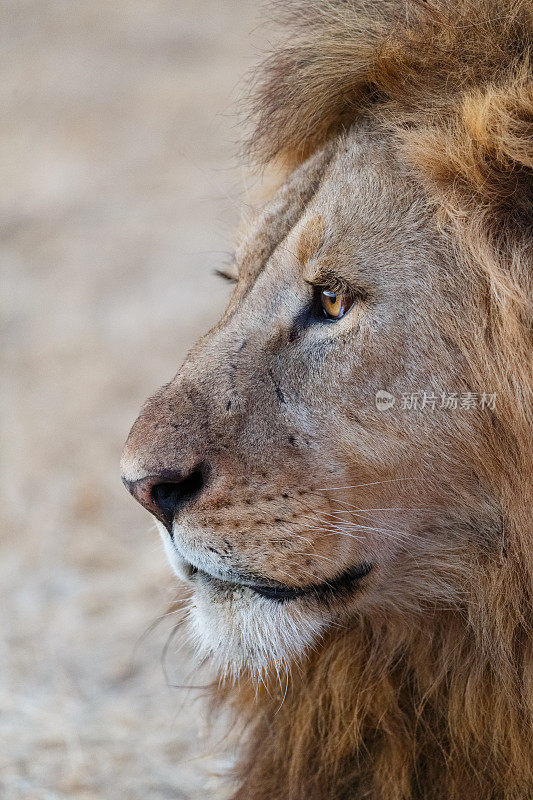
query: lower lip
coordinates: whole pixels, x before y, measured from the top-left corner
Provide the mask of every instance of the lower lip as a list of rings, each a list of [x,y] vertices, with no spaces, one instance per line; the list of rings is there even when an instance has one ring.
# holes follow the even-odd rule
[[[254,584],[247,584],[224,581],[192,566],[189,567],[189,578],[193,578],[197,574],[209,581],[219,583],[226,587],[237,588],[248,588],[260,596],[278,603],[282,603],[306,597],[312,598],[316,600],[327,601],[336,597],[350,595],[361,580],[369,574],[372,569],[372,563],[364,562],[349,569],[327,582],[305,587],[291,587],[281,584],[274,586],[269,586]]]

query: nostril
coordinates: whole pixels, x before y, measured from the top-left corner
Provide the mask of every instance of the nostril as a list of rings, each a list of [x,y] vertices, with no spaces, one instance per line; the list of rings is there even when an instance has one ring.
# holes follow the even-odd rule
[[[161,474],[152,476],[135,481],[123,480],[131,494],[148,510],[162,522],[170,531],[174,517],[185,505],[193,500],[205,487],[207,471],[202,465],[185,477],[167,471]]]
[[[174,509],[179,502],[179,492],[178,485],[174,483],[163,483],[154,485],[150,492],[150,497],[153,502],[161,511],[164,515],[172,514]]]
[[[204,483],[204,477],[201,469],[197,469],[184,479],[178,482],[164,482],[155,484],[152,488],[150,494],[152,501],[159,509],[165,517],[173,517],[178,510],[195,497],[202,490]]]

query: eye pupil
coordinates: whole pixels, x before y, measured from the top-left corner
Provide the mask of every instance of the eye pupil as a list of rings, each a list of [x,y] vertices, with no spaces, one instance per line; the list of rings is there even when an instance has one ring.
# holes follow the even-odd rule
[[[344,294],[323,290],[321,293],[321,301],[324,314],[328,319],[338,319],[343,316],[346,310],[346,305],[344,302]]]

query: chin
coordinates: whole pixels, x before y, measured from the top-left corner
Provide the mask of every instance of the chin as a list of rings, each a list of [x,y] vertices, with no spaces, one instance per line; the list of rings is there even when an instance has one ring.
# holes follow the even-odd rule
[[[302,587],[287,586],[271,579],[258,582],[232,569],[210,560],[204,553],[188,548],[180,538],[179,551],[163,525],[158,524],[170,565],[179,579],[185,582],[189,591],[187,620],[188,632],[199,662],[209,662],[222,680],[235,680],[244,674],[266,684],[271,676],[276,680],[290,673],[292,667],[300,662],[307,652],[315,647],[328,629],[339,624],[340,619],[346,622],[354,603],[360,600],[359,585],[373,569],[370,562],[364,562],[340,572],[337,578]]]
[[[315,646],[333,620],[327,610],[312,608],[305,599],[282,603],[260,596],[252,588],[224,583],[208,576],[198,574],[194,576],[194,591],[190,601],[189,618],[189,630],[199,661],[209,661],[222,679],[235,679],[246,674],[254,679],[265,681],[272,675],[279,677],[290,672],[292,666],[298,663],[307,651]]]

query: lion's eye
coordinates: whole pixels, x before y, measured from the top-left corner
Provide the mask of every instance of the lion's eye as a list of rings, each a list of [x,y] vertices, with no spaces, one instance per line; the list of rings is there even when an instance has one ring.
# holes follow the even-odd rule
[[[350,294],[343,292],[335,292],[322,290],[320,294],[320,299],[324,316],[331,320],[337,320],[343,317],[349,311],[353,304],[354,298]]]

